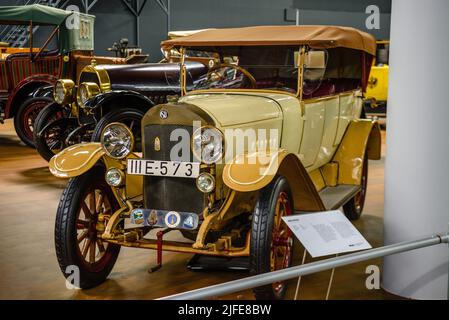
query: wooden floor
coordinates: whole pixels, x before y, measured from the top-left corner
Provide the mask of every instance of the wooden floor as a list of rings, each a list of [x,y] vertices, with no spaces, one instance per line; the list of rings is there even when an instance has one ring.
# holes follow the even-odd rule
[[[55,178],[50,174],[45,161],[40,158],[36,151],[21,144],[16,135],[11,120],[0,126],[0,299],[152,299],[248,276],[242,272],[193,272],[186,269],[186,264],[192,256],[186,254],[163,253],[164,264],[162,269],[150,275],[147,270],[156,260],[155,252],[142,249],[122,248],[119,258],[108,280],[98,287],[88,290],[67,290],[55,256],[53,234],[55,214],[59,198],[66,181]],[[369,185],[366,205],[363,217],[354,224],[374,247],[382,245],[382,234],[384,163],[383,157],[381,161],[371,161],[369,169]],[[396,299],[382,290],[368,290],[365,286],[366,277],[365,270],[367,266],[373,264],[381,267],[381,260],[377,259],[337,269],[330,299]],[[299,299],[325,299],[330,271],[302,277]],[[216,297],[220,299],[254,299],[250,290],[222,297]],[[292,280],[286,298],[293,299],[296,281]],[[300,253],[296,252],[296,260],[299,260]]]

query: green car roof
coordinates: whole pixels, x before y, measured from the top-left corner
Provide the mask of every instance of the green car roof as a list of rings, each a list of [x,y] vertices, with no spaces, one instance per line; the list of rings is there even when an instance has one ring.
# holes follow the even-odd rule
[[[60,37],[59,46],[60,52],[67,52],[73,50],[93,50],[93,22],[95,17],[91,15],[80,13],[76,13],[79,18],[84,22],[88,22],[90,26],[87,35],[80,36],[79,29],[68,29],[65,23],[66,18],[72,15],[74,12],[38,4],[32,4],[34,5],[12,6],[0,6],[0,24],[29,24],[31,20],[34,25],[50,25],[59,26],[60,32]]]
[[[32,5],[18,6],[0,6],[0,22],[19,23],[27,23],[31,21],[35,24],[58,25],[62,24],[67,17],[72,14],[72,12],[48,6],[37,4]]]

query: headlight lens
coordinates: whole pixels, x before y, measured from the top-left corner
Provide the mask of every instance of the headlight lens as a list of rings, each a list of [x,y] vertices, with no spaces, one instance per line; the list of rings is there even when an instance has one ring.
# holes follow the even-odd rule
[[[116,168],[111,168],[106,172],[105,179],[107,183],[111,186],[116,187],[118,187],[122,185],[124,181],[124,176],[123,172]]]
[[[53,91],[53,96],[55,101],[59,104],[64,105],[62,104],[67,104],[72,102],[73,89],[75,85],[73,81],[69,79],[59,79],[55,84]]]
[[[96,83],[92,82],[84,82],[82,83],[81,83],[78,89],[77,97],[77,101],[79,106],[84,107],[86,101],[100,93],[100,89],[98,85]]]
[[[214,127],[205,126],[198,129],[193,133],[193,137],[192,144],[193,153],[197,159],[207,164],[218,163],[223,157],[224,141],[222,132]]]
[[[113,158],[118,159],[122,159],[128,156],[132,152],[134,144],[134,140],[133,135],[131,131],[126,125],[119,123],[111,123],[105,127],[102,134],[101,143],[107,155]]]
[[[211,174],[207,173],[201,173],[197,178],[196,183],[197,187],[200,191],[204,193],[208,193],[212,192],[215,187],[215,180],[213,176]]]

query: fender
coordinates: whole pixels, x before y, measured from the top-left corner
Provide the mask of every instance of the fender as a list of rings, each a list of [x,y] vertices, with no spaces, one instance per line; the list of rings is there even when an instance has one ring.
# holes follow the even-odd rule
[[[150,108],[155,105],[153,101],[140,93],[134,91],[118,90],[102,93],[92,98],[85,103],[85,108],[94,111],[98,109],[102,110],[103,106],[104,106],[110,109],[117,107],[136,107],[146,112]]]
[[[46,85],[48,86],[43,86],[36,89],[31,93],[32,98],[37,97],[46,97],[53,98],[53,92],[54,86],[52,85]]]
[[[231,189],[240,192],[248,192],[260,190],[269,184],[276,175],[281,175],[287,178],[292,191],[292,195],[294,199],[295,210],[300,211],[316,211],[325,210],[324,205],[309,175],[296,154],[286,152],[288,151],[281,149],[264,153],[251,153],[238,156],[230,163],[226,164],[223,170],[223,182]]]
[[[112,159],[106,155],[101,143],[91,142],[93,143],[83,143],[68,147],[56,155],[52,157],[49,163],[49,171],[55,176],[59,178],[70,178],[82,175],[96,165],[101,160],[108,169],[114,167],[123,170],[127,169],[120,160]],[[143,176],[133,175],[126,175],[126,194],[131,198],[142,195]],[[140,158],[140,154],[132,153],[127,158]],[[117,199],[119,200],[117,193],[116,195]]]
[[[88,171],[102,158],[105,152],[100,143],[84,143],[68,147],[50,159],[49,166],[50,172],[55,176],[61,178],[69,178],[78,176]]]
[[[43,133],[47,130],[50,126],[59,125],[59,124],[64,125],[68,123],[76,125],[78,125],[78,123],[77,118],[69,117],[71,118],[62,118],[56,119],[52,121],[46,123],[44,127],[38,132],[36,132],[36,134],[38,138],[42,138]]]
[[[380,127],[377,121],[365,120],[361,119],[350,123],[336,152],[332,160],[332,162],[338,163],[338,184],[348,184],[355,185],[360,184],[362,172],[362,167],[365,156],[372,160],[379,160],[381,157],[381,138]]]
[[[5,120],[14,116],[17,109],[26,97],[30,95],[37,89],[42,86],[50,85],[54,85],[57,79],[56,77],[48,75],[44,75],[34,75],[24,79],[20,81],[11,93],[9,94],[5,109]]]

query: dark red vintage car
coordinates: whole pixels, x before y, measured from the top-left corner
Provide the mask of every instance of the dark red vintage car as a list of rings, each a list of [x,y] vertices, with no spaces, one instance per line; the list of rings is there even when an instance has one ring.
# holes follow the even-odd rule
[[[93,56],[94,42],[94,16],[36,4],[23,6],[0,6],[0,121],[10,118],[14,118],[14,123],[17,134],[26,145],[34,146],[33,137],[33,126],[35,118],[41,109],[52,101],[51,93],[54,83],[60,78],[77,79],[80,72],[94,58],[98,63],[121,64],[147,61],[147,56],[141,55],[128,58],[106,57]]]

